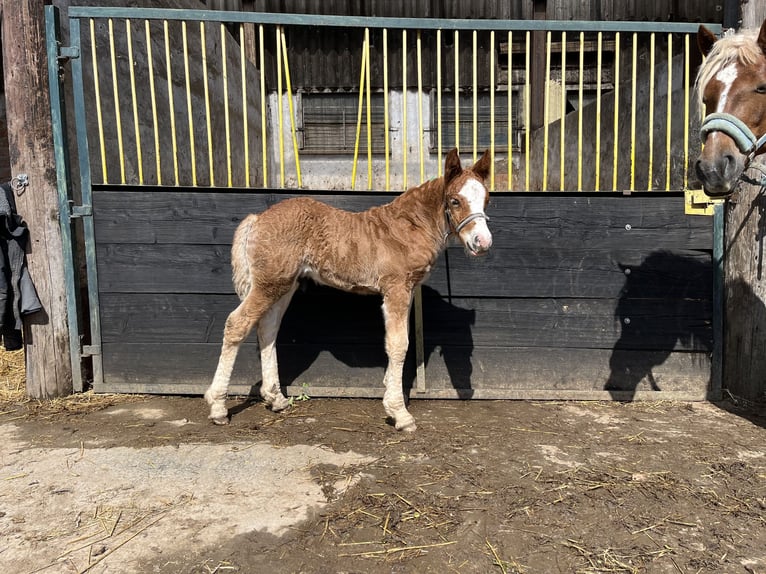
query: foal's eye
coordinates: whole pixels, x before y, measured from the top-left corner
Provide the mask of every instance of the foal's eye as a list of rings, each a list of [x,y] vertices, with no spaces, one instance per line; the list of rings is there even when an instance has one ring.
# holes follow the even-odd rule
[[[453,197],[450,201],[451,206],[456,207],[458,207],[460,204],[459,200],[454,198]]]
[[[764,84],[759,86],[755,89],[756,94],[757,93],[760,94],[766,94],[766,84]]]

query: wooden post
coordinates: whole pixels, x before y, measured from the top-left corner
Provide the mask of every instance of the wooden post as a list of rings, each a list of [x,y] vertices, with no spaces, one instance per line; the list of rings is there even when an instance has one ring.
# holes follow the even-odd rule
[[[51,398],[72,393],[72,368],[70,357],[61,230],[58,221],[58,205],[48,83],[43,0],[0,0],[4,78],[7,110],[11,174],[27,174],[29,185],[16,197],[17,209],[30,229],[30,242],[27,257],[29,270],[44,310],[28,317],[24,325],[27,394],[34,398]]]
[[[766,197],[759,186],[742,184],[742,189],[734,200],[727,201],[726,207],[724,261],[725,287],[725,309],[723,375],[723,386],[732,395],[752,401],[766,401],[766,260]],[[749,1],[741,4],[743,28],[759,28],[766,17],[766,3]]]

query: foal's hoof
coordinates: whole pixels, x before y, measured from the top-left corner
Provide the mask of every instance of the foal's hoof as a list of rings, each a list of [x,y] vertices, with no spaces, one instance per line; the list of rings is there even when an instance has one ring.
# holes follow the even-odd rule
[[[228,425],[230,421],[228,415],[224,416],[212,416],[212,415],[208,417],[215,425]]]
[[[417,426],[414,420],[408,422],[400,424],[395,425],[396,430],[404,432],[414,432],[417,430]]]
[[[279,412],[285,409],[290,406],[290,401],[285,397],[280,395],[273,400],[270,405],[270,409],[274,412]]]

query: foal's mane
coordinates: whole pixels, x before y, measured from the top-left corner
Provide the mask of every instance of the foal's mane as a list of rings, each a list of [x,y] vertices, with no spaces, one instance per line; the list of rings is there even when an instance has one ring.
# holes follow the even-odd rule
[[[707,57],[702,64],[699,69],[695,83],[695,88],[699,112],[704,115],[704,106],[702,100],[702,96],[707,85],[719,71],[732,63],[738,63],[744,66],[751,66],[756,64],[759,58],[763,57],[763,53],[757,42],[758,34],[757,28],[736,33],[728,32],[720,39],[714,43]]]

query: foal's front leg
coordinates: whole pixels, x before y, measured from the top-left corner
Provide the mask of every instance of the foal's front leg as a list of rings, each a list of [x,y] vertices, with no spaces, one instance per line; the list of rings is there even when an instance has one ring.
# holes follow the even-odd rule
[[[412,293],[404,289],[388,292],[384,296],[383,309],[386,333],[386,352],[388,356],[388,365],[384,376],[385,391],[383,401],[384,408],[388,416],[392,418],[396,429],[412,432],[416,430],[415,420],[406,408],[402,388],[402,378],[403,366],[409,343],[408,337],[409,315]]]

